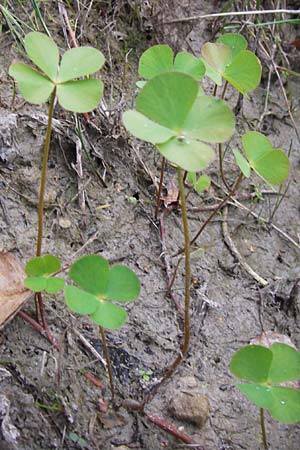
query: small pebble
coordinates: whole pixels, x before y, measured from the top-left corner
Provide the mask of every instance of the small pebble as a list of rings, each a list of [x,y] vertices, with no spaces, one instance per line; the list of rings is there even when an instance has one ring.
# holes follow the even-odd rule
[[[202,428],[206,422],[209,416],[210,408],[208,399],[205,395],[192,392],[184,392],[176,391],[173,393],[173,397],[170,401],[169,406],[169,410],[172,415],[179,419],[194,423],[200,428]]]

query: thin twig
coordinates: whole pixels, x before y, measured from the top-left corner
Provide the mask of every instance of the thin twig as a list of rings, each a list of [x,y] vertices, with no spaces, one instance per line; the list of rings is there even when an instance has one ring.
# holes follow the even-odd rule
[[[264,53],[268,60],[270,60],[272,64],[274,70],[277,76],[283,96],[287,107],[287,111],[293,125],[294,130],[296,134],[298,141],[299,143],[300,141],[300,135],[292,113],[286,93],[286,92],[284,88],[282,80],[278,70],[277,65],[274,60],[274,57],[272,53],[266,43],[265,41],[263,45],[263,43],[259,41],[259,45],[261,49]]]
[[[106,362],[102,356],[90,343],[76,328],[72,327],[72,331],[79,339],[86,348],[94,355],[97,360],[101,362],[104,367],[106,368],[107,366]]]
[[[166,160],[163,156],[162,161],[160,176],[159,187],[158,186],[155,212],[154,218],[155,216],[155,220],[157,220],[159,208],[160,207],[161,197],[163,182],[164,175],[166,162]]]
[[[265,287],[266,286],[268,285],[268,281],[266,280],[254,271],[250,266],[244,259],[238,250],[229,233],[228,226],[227,217],[228,219],[228,208],[226,205],[223,210],[223,215],[222,228],[225,242],[231,251],[232,253],[237,259],[245,271],[261,285]]]
[[[77,176],[78,198],[79,204],[83,218],[84,224],[86,221],[86,212],[85,193],[83,179],[82,157],[82,147],[80,139],[76,139],[76,165],[73,165],[73,167],[76,172]]]
[[[300,10],[277,9],[271,10],[266,10],[244,11],[235,11],[220,13],[215,13],[202,15],[198,15],[180,18],[162,22],[160,23],[161,25],[177,23],[188,22],[192,21],[212,18],[216,18],[232,16],[253,15],[277,14],[281,13],[292,14],[292,15],[296,14],[300,14]]]
[[[246,211],[258,220],[270,226],[291,243],[297,248],[300,250],[300,245],[291,237],[289,235],[274,224],[268,220],[264,218],[252,211],[244,205],[239,202],[235,199],[232,199],[232,203],[229,203],[236,206],[237,207]]]
[[[194,443],[192,439],[185,433],[180,430],[171,424],[165,421],[164,419],[154,415],[146,412],[145,415],[146,418],[153,423],[176,438],[187,444],[196,450],[204,450],[203,447],[199,446],[200,445]]]

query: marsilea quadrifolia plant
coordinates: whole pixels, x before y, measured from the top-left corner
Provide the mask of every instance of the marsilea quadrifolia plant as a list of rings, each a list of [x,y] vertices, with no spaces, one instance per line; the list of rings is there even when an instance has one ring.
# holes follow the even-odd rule
[[[11,65],[9,72],[16,80],[23,97],[28,101],[35,104],[40,104],[50,100],[47,129],[44,150],[38,213],[38,235],[36,256],[27,263],[25,270],[28,276],[24,281],[27,287],[37,293],[40,306],[43,324],[47,330],[45,318],[43,312],[41,292],[53,294],[64,288],[65,281],[56,275],[61,271],[61,263],[54,255],[41,256],[43,229],[43,208],[48,156],[50,144],[52,116],[56,97],[61,106],[67,110],[78,113],[88,112],[95,108],[100,102],[103,92],[103,84],[101,80],[89,77],[104,65],[104,56],[99,50],[89,47],[82,47],[74,48],[65,52],[60,60],[58,47],[52,39],[40,32],[31,32],[25,38],[25,50],[31,61],[37,66],[39,70],[21,62],[16,62]],[[117,265],[109,266],[108,262],[102,257],[97,255],[90,255],[81,258],[73,264],[69,272],[71,280],[77,283],[79,288],[72,285],[65,286],[65,294],[66,302],[70,309],[76,313],[89,315],[92,320],[99,325],[108,367],[112,396],[114,395],[111,366],[104,333],[104,328],[114,329],[119,327],[125,322],[127,314],[124,309],[116,305],[112,301],[122,302],[134,300],[140,293],[140,283],[136,275],[127,266]],[[49,338],[53,341],[48,330]]]
[[[103,91],[103,81],[88,77],[104,65],[104,56],[99,50],[89,47],[81,47],[68,50],[60,60],[58,47],[50,37],[40,32],[31,32],[24,38],[24,44],[27,55],[37,68],[31,66],[22,62],[14,62],[9,69],[9,73],[17,82],[22,95],[29,102],[35,104],[42,104],[49,100],[48,119],[43,156],[41,176],[38,209],[38,231],[36,251],[36,256],[40,258],[42,250],[43,228],[44,196],[46,184],[47,166],[51,136],[52,117],[56,98],[62,107],[72,112],[86,112],[95,108],[101,99]],[[28,269],[43,275],[44,265],[47,271],[58,264],[53,258],[49,260],[41,260]],[[39,291],[37,295],[43,325],[49,338],[53,342],[46,323],[42,298]],[[40,270],[35,269],[37,264],[41,264]],[[57,287],[61,282],[52,281]]]
[[[136,137],[154,145],[163,157],[163,162],[158,197],[159,205],[165,158],[177,168],[179,191],[185,242],[185,308],[184,339],[178,356],[168,369],[163,381],[172,374],[188,351],[190,332],[190,319],[189,315],[191,274],[190,261],[190,244],[194,242],[213,217],[236,191],[243,177],[249,177],[252,169],[270,185],[279,185],[284,182],[289,173],[289,160],[282,150],[273,148],[271,142],[259,132],[249,131],[242,136],[243,155],[238,149],[233,149],[236,162],[240,169],[239,175],[232,188],[228,187],[228,195],[211,214],[194,238],[190,241],[185,198],[182,169],[189,172],[188,179],[196,187],[197,179],[195,173],[206,169],[215,158],[214,144],[218,144],[221,175],[223,180],[223,159],[222,144],[231,138],[235,130],[235,121],[234,114],[223,99],[228,83],[245,96],[259,85],[261,74],[261,65],[259,60],[251,51],[247,50],[247,41],[241,35],[229,34],[220,37],[216,43],[206,43],[202,48],[202,58],[197,58],[186,53],[179,53],[174,59],[172,50],[167,45],[158,45],[146,50],[139,60],[139,75],[147,80],[137,85],[142,88],[137,96],[135,108],[124,112],[123,122],[128,131]],[[199,81],[205,75],[215,82],[214,96],[206,95]],[[199,190],[209,187],[209,180],[199,178]],[[224,78],[225,82],[221,99],[216,97],[217,87],[222,85]]]

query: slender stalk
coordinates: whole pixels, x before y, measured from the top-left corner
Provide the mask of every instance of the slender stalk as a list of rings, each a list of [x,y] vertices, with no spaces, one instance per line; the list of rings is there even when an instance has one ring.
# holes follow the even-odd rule
[[[227,79],[225,82],[221,96],[222,101],[224,99],[228,84],[228,83]]]
[[[207,219],[202,225],[197,233],[190,242],[190,246],[198,239],[200,235],[213,218],[222,208],[230,199],[232,197],[233,197],[241,182],[243,178],[243,176],[242,171],[233,187],[228,194],[217,206],[212,212]],[[180,249],[176,254],[171,256],[177,256],[181,254],[186,250],[184,249]]]
[[[99,325],[99,329],[103,347],[104,355],[107,365],[107,369],[109,378],[112,401],[114,401],[115,397],[115,391],[114,387],[112,369],[111,362],[106,340],[105,333],[104,329],[100,326]]]
[[[190,340],[190,292],[191,278],[190,255],[190,238],[187,214],[186,200],[185,198],[184,185],[182,173],[182,169],[178,166],[177,170],[182,214],[182,218],[184,234],[184,239],[185,243],[184,247],[185,257],[185,295],[184,326],[184,337],[180,352],[171,365],[167,368],[163,377],[153,390],[144,400],[141,405],[141,410],[143,410],[144,406],[155,396],[160,386],[171,377],[177,368],[181,363],[188,352]]]
[[[18,313],[18,316],[28,323],[43,336],[48,339],[53,346],[59,351],[61,350],[61,346],[52,335],[49,331],[48,328],[46,329],[35,320],[24,312],[25,311],[20,310]]]
[[[46,184],[47,166],[50,145],[51,135],[51,129],[53,113],[55,98],[56,94],[56,90],[55,88],[51,95],[49,108],[48,113],[48,121],[45,140],[43,156],[41,177],[40,186],[39,198],[38,209],[38,236],[37,241],[36,256],[41,256],[43,233],[43,222],[44,200],[45,188]]]
[[[191,241],[190,244],[191,245],[196,241],[204,229],[212,219],[221,209],[234,194],[238,188],[243,178],[243,176],[242,171],[233,187],[230,191],[229,193],[218,206],[211,214],[208,218],[204,223],[198,232]]]
[[[215,18],[226,17],[230,16],[235,17],[243,15],[254,15],[277,14],[281,13],[290,14],[294,14],[298,15],[300,12],[300,10],[278,9],[272,9],[270,10],[258,10],[234,11],[219,13],[215,13],[202,15],[198,15],[179,18],[166,21],[163,22],[164,25],[177,23],[184,22],[190,22],[196,20],[201,20],[211,18]]]
[[[264,409],[262,408],[260,408],[260,420],[262,433],[262,437],[263,443],[265,450],[268,450],[268,446],[266,432],[265,426],[264,413]]]
[[[187,214],[187,210],[184,189],[184,183],[181,169],[179,166],[177,169],[178,176],[178,180],[180,195],[184,236],[184,241],[185,243],[184,247],[185,257],[185,301],[184,324],[184,340],[178,362],[175,366],[173,372],[187,353],[189,345],[190,337],[190,292],[191,278],[190,255],[190,238]]]
[[[177,170],[182,214],[182,218],[184,234],[184,239],[185,243],[184,247],[185,259],[185,296],[184,325],[184,339],[182,344],[181,351],[175,360],[172,364],[167,370],[163,380],[164,381],[172,376],[178,366],[186,355],[188,351],[190,339],[190,293],[191,277],[190,254],[190,238],[187,214],[187,210],[184,189],[184,184],[182,175],[182,171],[180,167],[178,167]]]
[[[221,178],[226,188],[230,191],[230,187],[227,182],[225,176],[223,168],[223,158],[222,145],[220,142],[218,145],[218,151],[219,163],[219,167]]]
[[[220,142],[218,145],[218,146],[219,166],[221,178],[226,188],[230,191],[230,187],[227,182],[225,176],[223,168],[223,156],[222,145]],[[223,100],[225,96],[226,91],[228,86],[228,82],[226,79],[221,96],[222,101]]]
[[[163,181],[164,174],[165,170],[166,160],[163,156],[162,163],[160,177],[159,185],[157,194],[157,198],[155,212],[155,218],[157,221],[158,215],[158,213],[160,205],[161,196]]]

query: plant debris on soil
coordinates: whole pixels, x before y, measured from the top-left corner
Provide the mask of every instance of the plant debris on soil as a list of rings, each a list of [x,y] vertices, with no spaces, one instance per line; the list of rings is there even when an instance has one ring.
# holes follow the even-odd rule
[[[141,295],[134,303],[127,305],[128,321],[120,330],[106,332],[119,401],[118,409],[112,408],[107,375],[98,328],[86,318],[73,315],[66,308],[62,295],[45,295],[48,324],[61,347],[60,352],[18,316],[0,332],[0,450],[73,449],[125,450],[129,449],[150,450],[191,448],[162,429],[151,418],[161,418],[192,439],[193,447],[208,450],[262,449],[259,412],[237,389],[228,365],[235,351],[266,332],[285,334],[298,349],[300,345],[299,255],[300,251],[299,154],[299,79],[291,73],[300,70],[297,42],[300,32],[299,25],[285,23],[279,28],[247,27],[253,16],[217,18],[169,23],[181,17],[255,8],[255,2],[229,1],[91,1],[63,2],[78,43],[96,47],[105,54],[106,63],[102,76],[105,86],[104,101],[88,118],[67,113],[56,107],[48,169],[46,198],[44,252],[54,254],[67,265],[87,253],[99,253],[111,263],[121,262],[135,271],[142,283]],[[225,24],[238,27],[234,31],[244,33],[250,47],[263,61],[263,82],[246,100],[229,88],[224,99],[238,112],[237,129],[241,132],[255,128],[260,130],[277,146],[288,152],[292,168],[286,191],[281,191],[282,198],[257,179],[255,184],[243,183],[238,196],[212,222],[199,239],[192,260],[191,344],[188,355],[171,380],[161,387],[142,415],[134,410],[135,402],[143,399],[157,383],[176,354],[183,334],[181,311],[184,294],[184,267],[180,262],[171,298],[168,294],[168,269],[174,269],[179,258],[174,256],[183,245],[183,233],[179,211],[171,206],[178,193],[174,187],[175,169],[167,164],[160,221],[165,227],[162,241],[158,222],[154,220],[155,190],[159,180],[160,158],[148,145],[129,137],[121,123],[122,112],[134,102],[138,58],[151,44],[166,43],[176,51],[186,50],[198,55],[204,42],[214,40]],[[39,179],[47,109],[24,103],[7,74],[10,62],[22,57],[21,48],[2,14],[0,44],[0,252],[12,252],[23,267],[35,252]],[[225,195],[221,188],[216,160],[207,171],[213,181],[209,191],[200,195],[193,192],[187,197],[191,236],[196,233],[214,205]],[[267,414],[266,423],[270,450],[299,450],[300,425],[281,425]],[[70,35],[57,1],[39,2],[47,28],[62,50],[70,44]],[[13,14],[29,26],[44,31],[38,19],[33,17],[32,2],[6,1],[7,8],[14,5]],[[230,184],[236,179],[233,160],[226,152],[225,163]],[[245,263],[267,282],[262,286],[245,269]],[[34,317],[36,305],[29,299],[24,310]],[[290,75],[282,71],[279,78],[274,67],[289,64]],[[287,8],[298,8],[297,2],[283,2]],[[270,9],[280,3],[269,1],[263,8]],[[270,59],[266,53],[265,41],[273,52]],[[261,17],[261,22],[273,21],[274,16]],[[205,89],[211,93],[214,87],[205,81]]]

